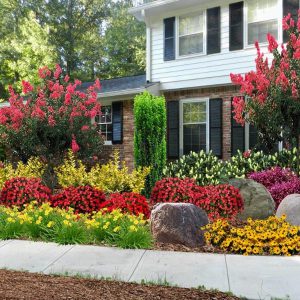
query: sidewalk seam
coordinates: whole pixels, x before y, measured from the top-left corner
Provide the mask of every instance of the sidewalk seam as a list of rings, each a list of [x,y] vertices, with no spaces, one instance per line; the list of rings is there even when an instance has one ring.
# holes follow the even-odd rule
[[[13,241],[14,240],[7,240],[5,243],[0,246],[0,248],[1,248],[7,245]]]
[[[71,247],[64,252],[56,259],[43,269],[41,272],[44,273],[48,268],[54,264],[61,258],[76,246],[74,245],[71,246]]]
[[[227,263],[226,254],[224,254],[226,268],[227,278],[229,290],[230,293],[231,291],[231,289],[229,275],[228,264]]]
[[[133,276],[139,265],[147,250],[144,250],[144,251],[141,256],[139,260],[131,274],[128,279],[127,282],[129,282]]]

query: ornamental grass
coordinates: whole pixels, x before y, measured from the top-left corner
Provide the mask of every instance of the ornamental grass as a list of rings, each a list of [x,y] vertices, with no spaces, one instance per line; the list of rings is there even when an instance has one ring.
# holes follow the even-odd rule
[[[0,239],[7,239],[20,238],[36,240],[40,240],[62,244],[104,244],[126,248],[150,248],[152,244],[152,237],[150,232],[148,223],[144,218],[143,214],[136,216],[124,213],[117,209],[108,213],[106,209],[90,214],[76,214],[72,208],[64,209],[51,207],[49,203],[45,203],[39,206],[37,202],[33,201],[22,210],[18,206],[10,207],[0,206]]]
[[[202,228],[205,232],[206,243],[215,247],[225,252],[239,254],[248,255],[252,254],[257,255],[279,255],[290,256],[300,253],[300,226],[293,226],[286,221],[286,215],[279,218],[272,216],[265,220],[256,220],[248,219],[245,225],[241,226],[237,226],[230,224],[230,222],[226,220],[219,220]]]

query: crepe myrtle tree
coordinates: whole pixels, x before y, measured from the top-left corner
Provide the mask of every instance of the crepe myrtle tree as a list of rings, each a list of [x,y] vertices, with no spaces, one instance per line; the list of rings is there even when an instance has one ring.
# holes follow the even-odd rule
[[[258,130],[261,143],[270,151],[276,142],[284,140],[291,146],[297,146],[299,150],[300,118],[300,10],[298,13],[298,21],[295,21],[289,13],[283,20],[283,27],[289,37],[287,43],[280,46],[272,35],[268,34],[268,50],[272,58],[270,62],[261,51],[258,43],[255,44],[257,50],[256,65],[256,70],[248,73],[243,76],[239,74],[231,74],[231,79],[234,84],[240,86],[241,97],[234,97],[233,104],[234,117],[237,122],[241,124],[248,122],[254,125]],[[299,161],[297,167],[299,170]]]
[[[100,111],[100,105],[97,100],[97,94],[96,90],[100,88],[100,83],[97,79],[95,84],[88,89],[86,93],[82,92],[76,88],[82,83],[76,79],[74,83],[69,82],[69,77],[62,74],[62,70],[58,64],[53,72],[47,67],[41,68],[38,73],[41,80],[41,84],[35,87],[26,81],[22,81],[22,85],[23,89],[21,94],[16,93],[11,86],[9,89],[9,106],[0,108],[0,144],[4,145],[12,157],[25,161],[32,156],[37,156],[42,158],[49,163],[59,162],[63,157],[65,152],[70,148],[81,157],[86,158],[99,153],[103,143],[100,135],[96,127],[92,124],[91,119],[95,117]]]

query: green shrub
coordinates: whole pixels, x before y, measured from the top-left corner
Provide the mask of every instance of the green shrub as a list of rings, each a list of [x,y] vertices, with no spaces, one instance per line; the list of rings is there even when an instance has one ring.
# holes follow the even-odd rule
[[[226,174],[223,169],[223,162],[216,157],[211,151],[209,153],[205,153],[202,149],[199,153],[192,152],[188,155],[184,155],[179,159],[174,162],[169,163],[163,172],[165,177],[173,177],[184,178],[188,177],[196,180],[198,184],[203,186],[212,184],[214,185],[218,184],[222,182],[227,178]]]
[[[153,96],[149,92],[145,92],[135,97],[134,104],[134,121],[135,125],[134,142],[134,151],[135,167],[150,167],[151,169],[150,173],[146,179],[145,189],[144,191],[145,195],[149,196],[152,188],[157,180],[159,180],[162,176],[163,169],[166,163],[166,106],[164,97]]]

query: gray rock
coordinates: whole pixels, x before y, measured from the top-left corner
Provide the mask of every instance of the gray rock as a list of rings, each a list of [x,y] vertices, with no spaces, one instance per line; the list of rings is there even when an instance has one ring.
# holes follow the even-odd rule
[[[300,226],[300,194],[292,194],[285,197],[280,204],[277,210],[276,215],[277,217],[281,217],[284,213],[286,216],[286,220],[291,224],[296,226]]]
[[[265,186],[251,179],[246,179],[237,178],[229,180],[229,184],[239,189],[244,202],[244,210],[238,214],[237,218],[243,221],[247,220],[248,216],[254,219],[265,219],[272,215],[274,215],[275,211],[275,203],[271,195]]]
[[[152,234],[156,241],[163,243],[182,244],[191,247],[196,247],[204,244],[204,237],[203,232],[200,228],[208,224],[208,218],[206,213],[201,209],[193,204],[183,203],[160,203],[155,205],[151,213],[150,221]]]

